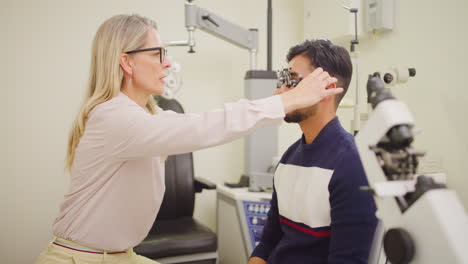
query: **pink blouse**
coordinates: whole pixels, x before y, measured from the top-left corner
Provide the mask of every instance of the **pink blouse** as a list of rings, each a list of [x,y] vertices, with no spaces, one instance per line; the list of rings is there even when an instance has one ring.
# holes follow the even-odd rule
[[[172,111],[159,110],[157,114],[151,115],[124,94],[120,92],[117,97],[97,106],[90,113],[84,133],[77,147],[71,173],[70,189],[65,196],[60,208],[60,212],[53,225],[53,231],[56,236],[87,246],[108,251],[120,251],[136,246],[146,237],[158,213],[165,192],[164,171],[164,161],[166,156],[188,152],[223,144],[248,134],[257,128],[270,124],[279,124],[285,115],[281,99],[278,95],[255,101],[244,100],[234,103],[226,103],[223,108],[199,114],[179,114]]]

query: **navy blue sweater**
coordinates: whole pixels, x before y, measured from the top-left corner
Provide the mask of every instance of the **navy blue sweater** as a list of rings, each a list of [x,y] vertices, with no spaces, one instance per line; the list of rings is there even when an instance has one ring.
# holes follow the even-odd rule
[[[377,223],[375,215],[376,207],[370,194],[359,190],[359,186],[367,186],[368,184],[354,141],[354,137],[343,129],[338,118],[334,118],[322,130],[311,144],[305,144],[304,136],[293,144],[284,154],[277,168],[274,178],[274,190],[267,222],[263,230],[261,241],[251,255],[259,257],[271,264],[330,263],[367,263],[375,228]]]

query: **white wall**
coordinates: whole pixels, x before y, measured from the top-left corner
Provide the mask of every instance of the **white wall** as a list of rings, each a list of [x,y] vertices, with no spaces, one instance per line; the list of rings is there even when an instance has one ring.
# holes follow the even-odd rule
[[[2,112],[1,145],[2,183],[0,189],[2,215],[1,219],[0,254],[3,263],[30,263],[51,238],[51,225],[68,185],[68,175],[62,170],[69,129],[83,96],[88,74],[91,40],[99,25],[110,16],[121,13],[138,13],[157,20],[163,40],[182,40],[187,36],[184,24],[183,1],[142,0],[134,1],[94,1],[90,0],[74,1],[50,0],[37,1],[17,0],[1,0],[0,5],[0,48],[4,62],[0,64],[4,95],[1,100]],[[243,78],[249,64],[249,53],[197,30],[196,35],[197,45],[195,54],[188,54],[186,48],[171,48],[170,53],[182,64],[184,72],[184,87],[179,97],[187,112],[198,112],[221,106],[223,102],[237,100],[243,97]],[[243,140],[238,140],[227,145],[195,153],[195,175],[205,177],[221,184],[226,180],[236,181],[243,170]],[[200,0],[197,4],[215,12],[247,28],[259,28],[260,34],[259,68],[264,68],[266,64],[266,0],[251,1],[245,0],[232,1]],[[278,66],[284,59],[287,49],[302,39],[302,0],[276,0],[274,4],[274,51],[273,66]],[[215,229],[215,192],[205,192],[197,197],[196,217]],[[280,149],[284,150],[299,133],[295,127],[281,127]]]
[[[365,99],[365,86],[368,74],[393,66],[407,66],[416,68],[417,74],[405,84],[393,90],[397,98],[407,103],[414,116],[417,127],[423,131],[415,137],[415,147],[427,151],[427,156],[422,160],[421,169],[423,173],[439,169],[446,173],[449,187],[455,189],[467,209],[468,205],[468,178],[465,174],[468,170],[468,139],[465,134],[468,129],[467,116],[468,86],[465,80],[468,68],[466,63],[468,59],[468,36],[467,32],[468,20],[468,1],[462,0],[434,1],[414,0],[395,0],[395,29],[389,33],[375,35],[361,39],[357,48],[360,53],[360,88],[363,89],[361,101]],[[325,0],[305,0],[305,10],[311,10],[312,18]],[[329,37],[326,31],[320,30],[320,24],[315,24],[313,33],[309,33],[304,37]],[[344,124],[349,127],[349,121],[352,116],[351,110],[341,108],[339,112]],[[329,17],[327,23],[333,23],[333,16],[321,13],[320,18]],[[350,98],[354,98],[354,79],[349,91]],[[341,1],[335,1],[338,10]],[[349,42],[344,42],[345,47],[349,48]]]

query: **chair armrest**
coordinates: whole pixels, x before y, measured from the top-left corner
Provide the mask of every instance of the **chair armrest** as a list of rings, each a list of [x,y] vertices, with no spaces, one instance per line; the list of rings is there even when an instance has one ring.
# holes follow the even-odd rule
[[[198,192],[202,192],[203,189],[216,189],[216,184],[206,179],[202,178],[194,177],[194,182],[195,192],[200,193]]]

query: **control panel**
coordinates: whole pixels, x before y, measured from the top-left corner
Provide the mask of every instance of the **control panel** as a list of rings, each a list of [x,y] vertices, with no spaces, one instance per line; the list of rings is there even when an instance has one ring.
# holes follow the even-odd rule
[[[243,208],[244,216],[246,219],[248,230],[252,247],[254,249],[259,242],[262,234],[263,228],[266,223],[268,213],[270,209],[270,202],[268,201],[263,202],[253,201],[243,201]]]

